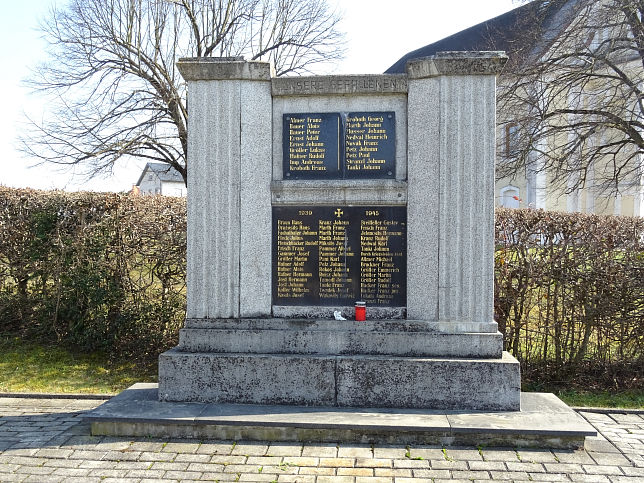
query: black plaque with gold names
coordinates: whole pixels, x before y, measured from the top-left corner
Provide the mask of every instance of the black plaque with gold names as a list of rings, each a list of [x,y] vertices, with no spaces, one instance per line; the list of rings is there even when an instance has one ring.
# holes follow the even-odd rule
[[[358,178],[395,178],[395,112],[353,112],[346,115],[345,134],[345,150],[344,177],[353,179]]]
[[[284,179],[331,179],[342,178],[342,144],[341,140],[342,130],[341,118],[339,113],[307,113],[303,114],[283,114],[283,169]]]
[[[395,111],[375,112],[309,113],[289,113],[283,115],[283,179],[288,180],[305,179],[314,180],[337,179],[380,179],[395,178],[396,154]]]
[[[300,207],[282,206],[273,208],[273,246],[272,253],[273,265],[272,284],[274,305],[313,306],[343,306],[352,305],[358,300],[364,300],[368,306],[385,307],[404,307],[406,303],[406,207],[388,206],[351,207],[347,206],[308,206]]]

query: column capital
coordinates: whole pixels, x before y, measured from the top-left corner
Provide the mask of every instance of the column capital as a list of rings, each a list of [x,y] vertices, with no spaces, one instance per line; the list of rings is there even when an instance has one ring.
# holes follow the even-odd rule
[[[269,62],[253,61],[246,61],[241,57],[197,57],[193,58],[180,58],[176,65],[186,81],[205,80],[239,80],[262,81],[270,81],[274,72],[272,66]]]
[[[406,71],[410,80],[427,78],[439,76],[456,75],[495,75],[500,73],[508,58],[505,52],[495,51],[486,52],[468,51],[453,51],[449,52],[439,52],[433,56],[412,60],[407,63],[406,67]]]

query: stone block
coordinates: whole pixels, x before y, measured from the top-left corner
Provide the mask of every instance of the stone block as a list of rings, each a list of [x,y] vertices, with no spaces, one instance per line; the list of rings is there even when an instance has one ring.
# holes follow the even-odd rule
[[[240,100],[241,106],[240,117],[240,167],[241,173],[240,196],[240,245],[239,316],[244,317],[264,317],[271,314],[271,259],[266,253],[272,242],[271,219],[271,191],[272,157],[271,138],[272,114],[269,82],[243,82],[240,87]]]
[[[137,384],[83,416],[91,423],[93,435],[176,437],[205,439],[290,442],[297,454],[302,441],[329,443],[303,447],[303,460],[338,457],[337,442],[396,444],[395,448],[375,448],[374,457],[382,458],[398,458],[397,469],[406,461],[405,467],[425,466],[430,458],[434,471],[439,463],[444,470],[467,469],[466,461],[445,461],[440,450],[427,449],[427,444],[471,446],[479,445],[517,447],[577,448],[583,446],[584,437],[596,435],[595,429],[558,399],[548,394],[522,393],[522,410],[505,412],[460,411],[417,409],[318,407],[169,402],[161,403],[157,400],[156,385]],[[485,460],[506,461],[510,471],[546,471],[541,464],[522,463],[516,460],[516,452],[484,450]],[[285,454],[281,443],[272,443],[267,452],[264,445],[244,445],[234,448],[242,454]],[[243,456],[218,456],[212,463],[243,463]],[[355,466],[387,468],[383,459],[370,460],[380,464],[360,463],[359,456]],[[411,459],[404,459],[407,444],[421,444],[424,449],[412,448]],[[181,461],[195,461],[204,454],[182,454]],[[460,460],[466,452],[450,449],[447,454]],[[171,442],[164,450],[176,451]],[[488,471],[493,468],[469,468]],[[222,448],[225,454],[231,452],[229,448]],[[418,455],[425,460],[414,459]],[[164,405],[169,409],[160,411]]]
[[[227,58],[207,57],[199,57],[197,58],[180,58],[177,65],[182,76],[188,81],[233,80],[270,81],[273,73],[273,68],[268,62],[254,61],[244,61],[242,57]]]
[[[335,405],[334,382],[335,362],[334,358],[305,356],[285,356],[258,354],[225,354],[181,352],[176,348],[159,355],[159,400],[165,401],[236,402],[240,403],[265,404]]]
[[[425,82],[412,82],[409,87],[408,104],[408,195],[408,234],[407,253],[408,257],[407,278],[407,314],[410,319],[438,320],[438,278],[437,269],[439,262],[438,239],[438,219],[440,160],[439,138],[440,126],[439,110],[440,88],[438,80],[432,79]]]
[[[518,361],[505,352],[500,359],[423,358],[368,356],[334,356],[246,354],[189,353],[173,349],[159,356],[159,400],[164,401],[192,401],[225,403],[272,404],[360,407],[479,409],[484,410],[507,411],[520,410],[520,371]]]
[[[430,359],[357,356],[338,359],[337,377],[337,406],[366,407],[377,405],[381,407],[435,408],[501,411],[520,411],[520,370],[518,361],[504,351],[503,357],[498,359]]]
[[[499,332],[493,333],[467,333],[451,334],[434,331],[389,330],[370,330],[371,326],[367,325],[363,328],[360,324],[350,322],[343,327],[338,325],[332,330],[321,330],[314,325],[303,322],[299,328],[284,329],[283,323],[272,329],[258,328],[187,328],[180,331],[179,350],[189,352],[276,354],[345,355],[357,354],[368,355],[390,355],[404,357],[465,357],[500,358],[502,351],[502,336]]]
[[[504,52],[484,52],[462,51],[453,51],[449,52],[439,52],[431,57],[416,59],[408,62],[406,68],[409,80],[420,79],[439,76],[461,76],[494,75],[500,73],[508,58]]]

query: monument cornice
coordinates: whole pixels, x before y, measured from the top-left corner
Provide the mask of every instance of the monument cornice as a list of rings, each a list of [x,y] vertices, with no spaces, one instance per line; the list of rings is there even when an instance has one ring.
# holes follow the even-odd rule
[[[495,75],[500,73],[508,58],[505,52],[497,51],[483,52],[461,51],[454,51],[450,52],[440,52],[433,56],[412,60],[407,63],[406,69],[409,80],[427,78],[440,76],[461,75]]]
[[[343,75],[288,77],[273,78],[272,83],[272,93],[273,97],[289,96],[328,95],[367,94],[406,94],[408,90],[407,74],[373,74],[371,75]]]
[[[269,81],[274,73],[272,65],[268,62],[254,61],[246,61],[241,57],[197,57],[193,58],[180,58],[177,64],[179,71],[186,81],[211,80],[236,80]]]

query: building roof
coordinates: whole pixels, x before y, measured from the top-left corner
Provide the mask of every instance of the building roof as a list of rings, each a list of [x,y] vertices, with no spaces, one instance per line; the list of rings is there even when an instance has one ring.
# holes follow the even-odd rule
[[[408,53],[387,69],[384,73],[405,73],[406,64],[409,60],[431,56],[438,52],[459,51],[506,51],[511,58],[522,53],[532,55],[543,50],[568,24],[572,17],[572,11],[580,0],[536,0],[435,42]],[[566,15],[557,15],[560,11]]]
[[[147,171],[151,171],[157,175],[162,182],[184,182],[182,175],[174,168],[168,164],[164,163],[147,163],[142,172],[136,184],[136,187],[140,185]]]

